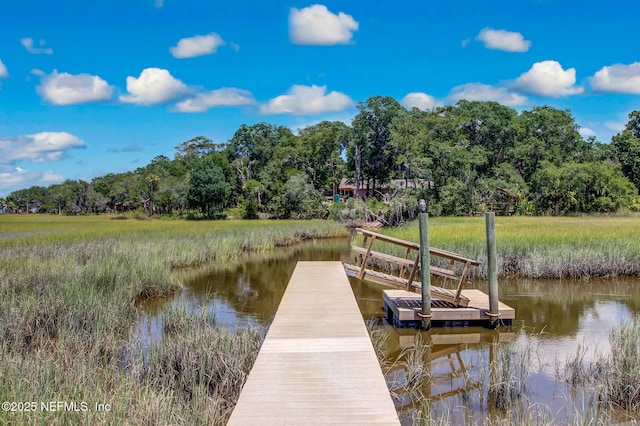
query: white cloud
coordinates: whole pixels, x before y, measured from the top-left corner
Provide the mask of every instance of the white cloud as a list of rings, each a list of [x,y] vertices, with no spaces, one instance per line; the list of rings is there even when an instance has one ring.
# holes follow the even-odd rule
[[[580,127],[579,129],[579,133],[584,137],[595,136],[595,131],[590,128],[586,127]]]
[[[0,138],[0,164],[9,164],[19,161],[28,161],[38,163],[59,161],[65,158],[67,150],[75,148],[81,148],[85,146],[84,142],[76,136],[66,132],[42,132],[40,133],[12,138]]]
[[[289,18],[289,23],[290,39],[294,44],[309,45],[325,45],[346,44],[350,43],[354,32],[358,30],[359,26],[358,22],[350,15],[340,12],[337,15],[329,11],[325,5],[315,4],[299,10],[295,8],[291,8]]]
[[[439,105],[438,104],[434,97],[425,93],[417,92],[413,92],[408,94],[401,100],[401,104],[407,108],[417,108],[421,110],[430,110]]]
[[[164,0],[155,0],[155,4],[154,2],[155,7],[160,8],[162,8],[164,5]]]
[[[166,69],[148,68],[143,70],[138,78],[130,76],[126,77],[127,89],[130,95],[121,95],[119,98],[121,102],[147,105],[162,104],[176,99],[189,93],[189,89],[183,82],[173,77]]]
[[[268,104],[261,106],[261,114],[282,114],[307,115],[341,111],[354,105],[353,100],[344,94],[339,92],[333,91],[327,94],[326,86],[313,86],[293,85],[286,94],[269,100]]]
[[[205,112],[210,108],[222,106],[244,106],[256,104],[256,102],[251,92],[242,89],[234,88],[223,88],[204,93],[199,93],[193,97],[180,102],[175,106],[174,111],[183,112]]]
[[[640,94],[640,62],[635,62],[629,65],[618,64],[602,67],[590,80],[591,86],[595,91],[634,94]]]
[[[49,170],[45,171],[31,171],[18,167],[13,168],[9,167],[4,167],[0,165],[0,194],[8,194],[16,190],[37,185],[46,186],[64,181],[64,177]]]
[[[178,41],[177,45],[169,49],[172,54],[175,58],[191,58],[211,54],[216,52],[218,47],[225,45],[225,41],[221,37],[221,36],[215,33],[211,33],[206,35],[198,35],[188,38],[184,38]]]
[[[458,86],[451,89],[447,99],[453,102],[463,99],[470,101],[494,101],[507,106],[519,106],[524,104],[527,102],[527,98],[519,94],[514,93],[503,87],[497,87],[479,83],[470,83]]]
[[[8,71],[1,59],[0,61],[0,78],[5,78],[9,76]]]
[[[44,99],[56,105],[68,105],[75,104],[90,103],[110,100],[112,95],[113,89],[107,82],[98,76],[83,74],[74,75],[67,73],[58,73],[55,69],[50,75],[41,75],[42,81],[37,90]]]
[[[529,93],[544,96],[558,97],[583,93],[584,88],[574,86],[576,79],[576,72],[575,68],[564,70],[560,64],[556,61],[550,60],[534,63],[530,70],[524,73],[515,80],[514,87]]]
[[[485,47],[489,49],[506,51],[509,52],[527,52],[532,43],[530,40],[525,40],[521,33],[504,30],[497,30],[487,27],[486,26],[476,37],[476,41],[482,41]]]
[[[40,40],[40,47],[35,47],[33,38],[21,38],[21,43],[25,48],[28,53],[33,54],[45,54],[49,55],[53,54],[53,50],[50,48],[44,48],[45,42],[44,40]]]

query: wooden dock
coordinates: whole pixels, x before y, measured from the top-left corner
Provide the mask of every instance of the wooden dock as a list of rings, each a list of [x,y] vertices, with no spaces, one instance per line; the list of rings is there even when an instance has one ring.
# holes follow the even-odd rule
[[[462,290],[462,294],[470,301],[466,307],[446,306],[441,305],[437,300],[432,300],[431,321],[433,325],[455,326],[485,325],[490,322],[489,309],[489,297],[483,292],[476,289]],[[403,290],[383,290],[383,297],[387,321],[397,327],[416,327],[422,321],[418,314],[421,310],[421,295]],[[510,326],[515,318],[515,309],[499,301],[499,325]]]
[[[278,425],[324,424],[399,425],[398,417],[366,328],[341,262],[299,262],[291,278],[286,291],[228,424],[233,425]]]

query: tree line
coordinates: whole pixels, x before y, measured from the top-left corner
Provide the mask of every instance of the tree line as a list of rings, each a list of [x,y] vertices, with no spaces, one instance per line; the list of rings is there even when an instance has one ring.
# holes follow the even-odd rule
[[[45,212],[63,214],[103,213],[134,210],[149,215],[171,215],[214,218],[229,214],[235,217],[254,218],[261,214],[279,218],[325,217],[345,209],[354,209],[355,203],[332,202],[342,178],[350,178],[355,189],[354,198],[361,199],[365,191],[376,196],[367,203],[383,213],[394,212],[400,217],[413,214],[418,198],[426,199],[433,215],[466,215],[489,210],[502,214],[565,214],[628,211],[640,211],[640,111],[631,112],[625,129],[613,137],[611,143],[602,143],[591,137],[584,140],[570,111],[541,106],[520,112],[495,102],[460,101],[455,105],[437,107],[429,111],[406,109],[391,97],[374,96],[358,105],[359,112],[350,124],[324,121],[294,133],[288,128],[263,122],[252,125],[242,125],[226,143],[219,144],[201,135],[177,145],[174,159],[159,155],[147,165],[129,172],[96,177],[90,181],[72,180],[46,187],[36,186],[15,191],[0,202],[3,212]],[[404,179],[404,188],[390,193],[388,184],[393,179]]]

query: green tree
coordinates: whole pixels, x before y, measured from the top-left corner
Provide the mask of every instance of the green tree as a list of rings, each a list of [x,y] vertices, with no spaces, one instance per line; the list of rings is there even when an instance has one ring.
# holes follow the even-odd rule
[[[395,153],[395,167],[401,174],[407,184],[409,180],[420,179],[433,179],[431,172],[433,164],[433,158],[427,155],[427,145],[431,141],[430,129],[428,123],[429,113],[414,108],[410,111],[405,111],[400,113],[393,119],[390,130],[390,147]]]
[[[546,161],[558,166],[567,161],[577,161],[583,152],[589,149],[589,145],[584,140],[578,131],[579,126],[575,123],[574,119],[569,110],[559,110],[549,106],[535,107],[530,111],[523,111],[518,120],[519,132],[515,147],[511,156],[514,166],[527,182],[542,165]]]
[[[337,186],[345,170],[345,164],[341,156],[343,149],[347,143],[350,130],[346,124],[338,121],[331,122],[323,120],[323,122],[310,126],[299,131],[299,142],[302,167],[315,188],[327,194],[331,191],[332,195],[337,193]]]
[[[356,168],[356,189],[363,178],[370,182],[374,191],[380,185],[390,179],[395,161],[396,152],[390,143],[391,135],[391,124],[393,119],[405,109],[394,99],[390,97],[374,96],[359,104],[357,109],[361,110],[352,121],[353,134],[347,152],[348,161]]]
[[[214,212],[222,210],[226,204],[231,192],[231,186],[226,180],[222,169],[216,162],[215,157],[209,156],[195,161],[190,173],[186,197],[188,202],[191,207],[199,209],[205,217],[211,217]]]
[[[293,217],[299,219],[324,218],[328,216],[328,210],[323,204],[323,195],[313,187],[307,175],[303,173],[299,173],[290,177],[285,185],[284,206],[284,212],[286,217]]]
[[[514,147],[517,134],[517,113],[514,109],[502,105],[496,102],[485,102],[460,100],[457,104],[455,112],[459,136],[458,143],[466,144],[470,146],[481,147],[486,153],[487,160],[484,164],[485,169],[481,170],[481,174],[486,173],[494,167],[509,160],[510,155]]]
[[[215,143],[211,140],[203,136],[198,136],[180,144],[179,146],[175,147],[176,151],[176,159],[186,161],[190,161],[210,155],[219,150],[220,145]],[[158,157],[154,161],[163,160],[162,156]]]
[[[639,191],[640,189],[640,111],[636,110],[629,114],[629,120],[623,131],[613,137],[612,142],[615,155],[621,165],[623,174],[631,180]]]
[[[537,171],[533,178],[532,188],[535,188],[535,197],[538,212],[542,213],[551,211],[555,215],[580,212],[586,213],[605,212],[613,212],[631,207],[637,194],[633,184],[623,175],[619,166],[612,163],[593,162],[581,163],[571,162],[558,166],[545,161],[542,167]]]

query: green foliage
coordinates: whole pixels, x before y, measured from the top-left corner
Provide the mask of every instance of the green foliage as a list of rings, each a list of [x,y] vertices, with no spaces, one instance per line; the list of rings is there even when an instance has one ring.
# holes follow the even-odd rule
[[[622,173],[619,165],[595,162],[585,163],[568,163],[558,167],[545,161],[542,168],[533,176],[533,184],[537,187],[540,194],[537,200],[537,208],[540,213],[551,212],[555,215],[562,213],[575,213],[579,212],[592,213],[598,212],[602,213],[613,212],[623,209],[630,209],[636,199],[636,190],[633,185]]]
[[[631,180],[639,191],[640,189],[640,111],[636,110],[629,114],[629,121],[623,131],[613,137],[612,143],[616,156],[620,162],[624,175]]]
[[[306,174],[302,173],[293,176],[288,180],[285,186],[284,207],[284,213],[286,217],[290,217],[298,219],[326,218],[328,214],[328,210],[323,204],[323,197],[318,191],[314,189]]]
[[[217,163],[215,157],[210,156],[199,159],[195,162],[191,170],[189,178],[189,185],[187,191],[187,200],[191,206],[201,210],[205,217],[209,217],[214,213],[218,213],[225,205],[231,192],[231,186],[226,180],[222,169]]]
[[[374,196],[385,206],[342,208],[331,216],[370,219],[380,213],[391,223],[400,223],[412,216],[413,196],[427,199],[432,215],[465,215],[488,209],[504,215],[561,214],[639,211],[638,192],[640,188],[640,111],[631,112],[626,129],[614,137],[611,144],[601,143],[594,138],[583,139],[570,111],[543,106],[520,112],[498,103],[460,100],[457,104],[422,111],[416,108],[408,111],[391,97],[374,96],[359,104],[359,112],[350,124],[324,121],[300,130],[296,136],[289,128],[263,123],[241,126],[225,146],[200,135],[177,146],[174,160],[160,154],[147,165],[130,172],[95,177],[91,182],[69,180],[46,188],[37,186],[16,191],[6,197],[1,210],[11,213],[47,213],[77,215],[126,212],[141,209],[146,216],[185,217],[210,216],[227,208],[238,209],[230,213],[235,217],[256,217],[258,213],[273,217],[322,217],[327,214],[324,197],[336,195],[341,178],[351,178],[372,194],[358,193],[356,197]],[[408,188],[424,188],[419,194],[399,193],[387,185],[394,179],[402,179]],[[305,184],[289,180],[300,173],[308,176]],[[307,197],[302,197],[294,187],[309,189]],[[635,193],[629,192],[628,180],[635,184]]]

